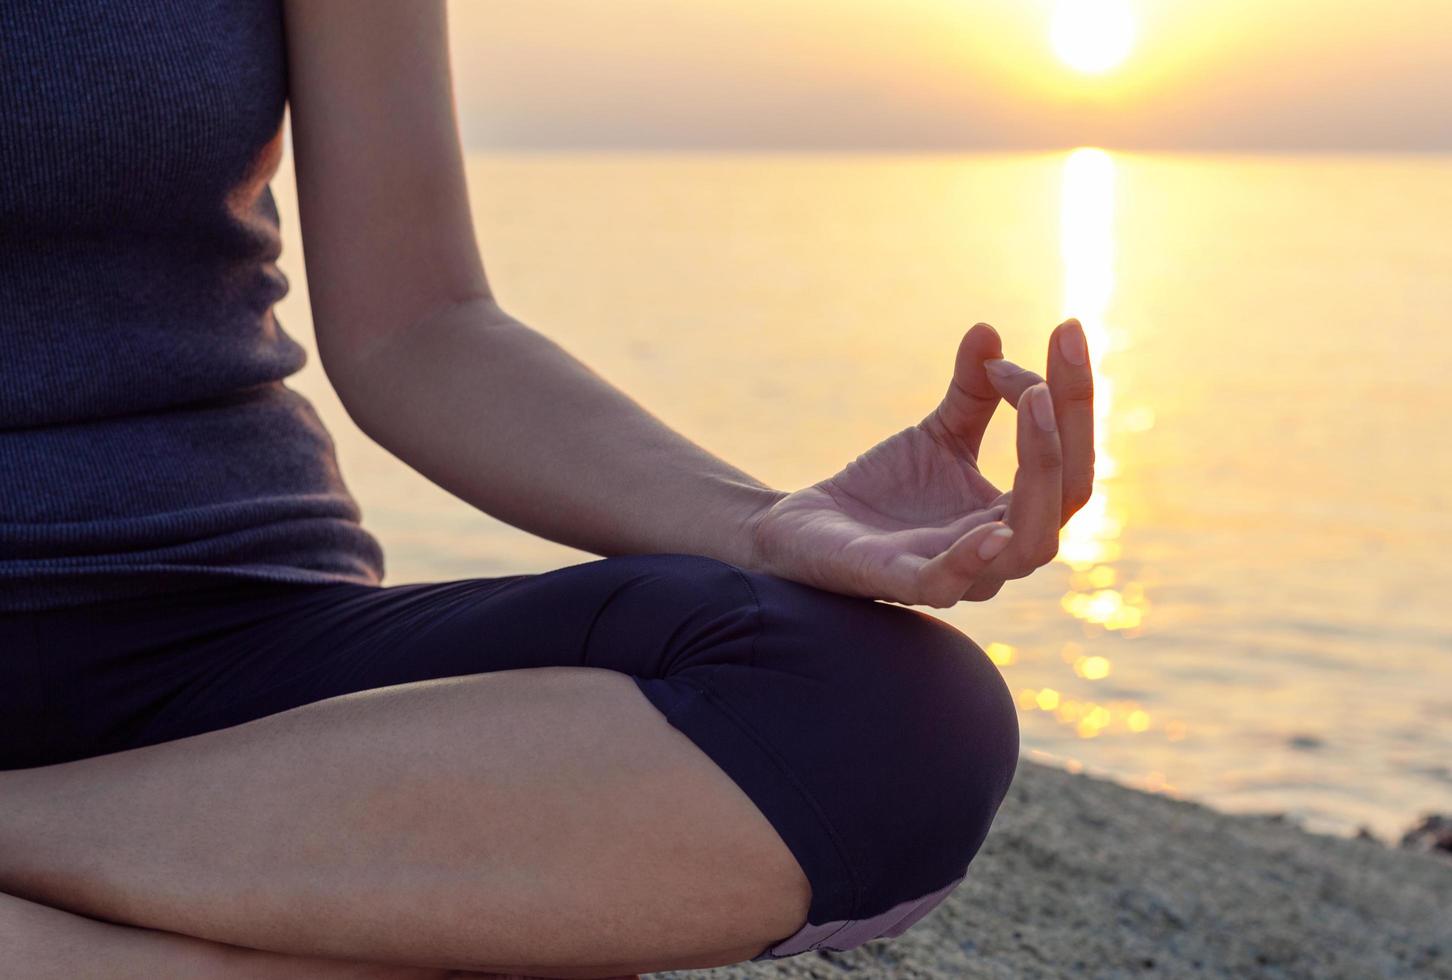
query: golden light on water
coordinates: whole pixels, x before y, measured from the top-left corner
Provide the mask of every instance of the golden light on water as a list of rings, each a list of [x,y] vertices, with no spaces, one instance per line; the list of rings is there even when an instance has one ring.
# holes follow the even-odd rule
[[[1142,584],[1128,580],[1114,564],[1120,557],[1119,540],[1124,528],[1124,515],[1116,510],[1113,492],[1118,464],[1107,440],[1115,404],[1113,379],[1106,373],[1104,363],[1113,335],[1106,323],[1115,289],[1115,161],[1106,151],[1083,147],[1070,153],[1062,166],[1061,247],[1064,279],[1064,313],[1079,318],[1086,331],[1096,383],[1095,417],[1096,477],[1092,498],[1062,530],[1058,560],[1070,567],[1069,588],[1061,608],[1087,626],[1134,636],[1149,609]],[[1187,727],[1181,720],[1154,720],[1147,710],[1135,700],[1093,700],[1076,698],[1054,687],[1019,687],[1013,696],[1021,711],[1046,713],[1081,739],[1095,738],[1106,732],[1141,734],[1158,727],[1170,741],[1186,737]],[[1086,651],[1086,643],[1066,642],[1059,655],[1077,679],[1093,683],[1107,680],[1115,670],[1109,657]],[[1007,644],[993,642],[985,650],[997,666],[1010,666],[1033,654]],[[1154,426],[1153,410],[1140,407],[1115,423],[1126,432],[1142,432]],[[1162,773],[1157,775],[1155,791],[1164,790]]]
[[[1075,662],[1074,669],[1077,674],[1085,679],[1094,680],[1102,679],[1108,676],[1111,670],[1111,664],[1107,658],[1095,655],[1081,658]]]
[[[985,647],[985,652],[997,667],[1013,665],[1017,660],[1017,649],[1008,643],[994,642]]]
[[[1106,321],[1115,287],[1115,161],[1106,151],[1083,147],[1068,155],[1063,167],[1061,195],[1061,252],[1064,274],[1064,313],[1078,318],[1085,327],[1096,381],[1095,412],[1096,477],[1093,493],[1087,504],[1070,520],[1061,533],[1059,560],[1071,566],[1070,591],[1062,598],[1062,609],[1076,618],[1112,631],[1134,631],[1141,626],[1148,606],[1141,586],[1134,582],[1120,584],[1120,577],[1111,563],[1120,558],[1124,516],[1114,508],[1112,491],[1119,466],[1109,443],[1109,421],[1114,412],[1115,394],[1113,378],[1105,371],[1104,358],[1112,340]],[[1144,407],[1133,412],[1124,428],[1141,432],[1154,425],[1153,413]]]
[[[1064,611],[1084,625],[1084,642],[1063,642],[1059,657],[1074,675],[1067,683],[1078,688],[1084,681],[1108,692],[1116,667],[1109,657],[1092,651],[1095,634],[1115,633],[1136,637],[1150,609],[1143,584],[1133,580],[1115,563],[1121,560],[1120,540],[1128,517],[1123,502],[1116,499],[1119,462],[1108,438],[1145,432],[1155,426],[1155,412],[1146,406],[1117,411],[1111,361],[1105,366],[1113,346],[1126,347],[1123,334],[1109,326],[1115,287],[1116,162],[1107,151],[1082,147],[1065,157],[1061,177],[1060,245],[1063,268],[1065,316],[1076,316],[1085,327],[1095,379],[1096,480],[1090,500],[1062,529],[1058,561],[1069,567],[1069,590],[1060,602]],[[1013,696],[1020,711],[1038,713],[1071,730],[1078,739],[1093,739],[1105,734],[1139,735],[1154,730],[1171,742],[1188,737],[1186,722],[1154,715],[1135,699],[1081,699],[1058,687],[1017,687]],[[1005,667],[1037,660],[1036,650],[992,642],[984,650],[997,666]],[[1174,792],[1158,771],[1145,778],[1143,787],[1153,792]]]
[[[1055,53],[1070,68],[1088,74],[1101,74],[1119,66],[1128,56],[1133,46],[1135,31],[1134,18],[1128,0],[1058,0],[1052,17],[1050,37]]]
[[[1151,714],[1133,700],[1118,699],[1102,702],[1071,697],[1053,688],[1022,687],[1015,691],[1015,703],[1022,711],[1043,711],[1060,724],[1072,728],[1078,738],[1094,738],[1107,731],[1134,734],[1146,732],[1152,725]],[[1161,725],[1170,741],[1185,737],[1186,728],[1183,722],[1171,719]]]

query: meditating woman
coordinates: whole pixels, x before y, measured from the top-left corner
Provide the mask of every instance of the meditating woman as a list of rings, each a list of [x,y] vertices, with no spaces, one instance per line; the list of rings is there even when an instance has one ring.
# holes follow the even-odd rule
[[[962,882],[1012,780],[1020,747],[1014,704],[996,667],[964,633],[920,608],[984,600],[1054,557],[1060,524],[1089,497],[1092,469],[1091,381],[1082,329],[1070,320],[1050,336],[1047,379],[1005,361],[997,334],[984,324],[965,331],[940,404],[810,488],[774,490],[692,443],[497,303],[475,247],[452,97],[443,0],[10,0],[0,7],[0,823],[0,945],[8,977],[428,977],[468,971],[587,978],[785,957],[900,935]],[[332,440],[308,402],[285,384],[305,355],[271,315],[285,289],[271,179],[279,165],[288,103],[318,355],[346,410],[364,432],[439,486],[517,528],[603,557],[549,572],[383,586],[384,557],[338,473]],[[1019,469],[1003,493],[977,470],[979,442],[1000,399],[1016,408]]]

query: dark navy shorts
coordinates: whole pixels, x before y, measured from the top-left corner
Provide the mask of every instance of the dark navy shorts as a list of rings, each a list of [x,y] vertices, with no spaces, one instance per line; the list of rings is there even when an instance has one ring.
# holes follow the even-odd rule
[[[0,768],[22,768],[108,753],[223,728],[333,696],[400,683],[499,670],[553,666],[592,666],[630,674],[644,696],[744,789],[788,846],[812,884],[807,922],[754,957],[769,960],[817,949],[847,950],[875,938],[896,937],[944,900],[965,876],[1014,777],[1019,751],[1019,724],[1011,695],[992,660],[958,629],[917,609],[832,593],[698,555],[656,554],[603,558],[543,573],[384,586],[348,583],[292,584],[238,578],[201,589],[50,610],[0,614]]]

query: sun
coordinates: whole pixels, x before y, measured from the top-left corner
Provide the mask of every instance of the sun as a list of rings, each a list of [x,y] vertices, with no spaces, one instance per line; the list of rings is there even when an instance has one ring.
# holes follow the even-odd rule
[[[1070,68],[1089,74],[1100,74],[1119,66],[1129,54],[1134,40],[1134,19],[1128,0],[1057,0],[1051,27],[1051,42],[1058,57]]]

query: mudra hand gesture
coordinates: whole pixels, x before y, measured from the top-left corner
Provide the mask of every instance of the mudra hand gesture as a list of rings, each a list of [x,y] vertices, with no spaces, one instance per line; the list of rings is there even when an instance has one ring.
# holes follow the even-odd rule
[[[754,565],[768,572],[840,593],[943,608],[963,600],[982,601],[996,595],[1006,580],[1025,576],[1056,557],[1060,527],[1090,498],[1093,476],[1093,383],[1085,336],[1077,319],[1057,326],[1050,339],[1046,379],[1003,359],[1000,337],[988,324],[978,323],[963,336],[946,396],[922,421],[879,442],[833,476],[782,498],[761,515],[753,531]],[[977,459],[983,436],[1000,398],[1017,407],[1017,469],[1011,490],[1002,492],[980,472]]]

